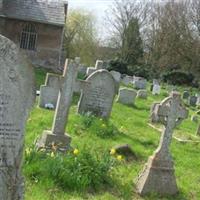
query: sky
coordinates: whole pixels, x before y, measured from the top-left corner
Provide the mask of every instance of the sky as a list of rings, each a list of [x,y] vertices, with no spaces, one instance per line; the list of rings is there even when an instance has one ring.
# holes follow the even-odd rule
[[[90,11],[94,14],[96,15],[97,19],[98,26],[100,33],[101,34],[105,36],[106,36],[106,31],[104,27],[104,25],[105,11],[108,10],[108,9],[114,0],[68,0],[69,4],[69,10],[71,9],[78,8],[82,8]],[[101,28],[102,27],[104,28]]]

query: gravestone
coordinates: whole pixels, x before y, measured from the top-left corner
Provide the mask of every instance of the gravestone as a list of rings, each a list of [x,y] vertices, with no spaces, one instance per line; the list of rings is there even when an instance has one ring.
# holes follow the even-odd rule
[[[28,115],[28,113],[35,99],[36,92],[34,88],[34,72],[31,65],[24,59],[16,45],[8,39],[0,35],[0,200],[22,200],[24,192],[24,183],[23,178],[21,174],[21,165],[23,154],[24,139],[25,129],[25,125]]]
[[[80,99],[78,107],[78,113],[82,114],[86,113],[90,113],[100,117],[107,118],[110,116],[114,99],[116,92],[116,86],[115,81],[112,75],[106,70],[98,70],[89,76],[89,77],[85,80],[90,83],[90,86],[85,90],[83,90]]]
[[[40,88],[40,94],[39,103],[39,107],[44,108],[46,108],[46,105],[49,104],[53,105],[54,108],[56,108],[57,101],[60,88],[60,76],[55,74],[49,73],[47,73],[45,83],[45,85],[42,85]]]
[[[58,97],[60,88],[61,88],[62,76],[55,74],[48,73],[46,77],[45,85],[42,85],[40,88],[40,92],[41,94],[39,100],[39,107],[44,108],[48,108],[49,106],[47,105],[52,105],[51,109],[55,109],[57,104]],[[74,87],[74,92],[79,93],[85,88],[88,86],[87,82],[83,80],[76,80]],[[75,59],[79,59],[78,57]]]
[[[93,67],[88,67],[87,70],[86,75],[89,76],[96,71],[97,71],[97,69]]]
[[[134,85],[136,89],[146,89],[147,83],[146,79],[145,79],[141,77],[135,77],[134,80]]]
[[[119,72],[115,71],[110,71],[110,72],[117,83],[119,84],[121,80],[121,74]]]
[[[127,86],[128,85],[133,83],[133,77],[131,76],[126,75],[122,78],[121,82],[125,85]]]
[[[159,121],[158,112],[159,104],[161,103],[156,102],[151,106],[150,115],[150,122],[153,123],[157,123]]]
[[[196,106],[197,101],[197,97],[195,96],[190,96],[189,99],[189,105],[192,106]]]
[[[95,68],[96,70],[103,69],[103,61],[101,60],[97,60],[95,66]]]
[[[67,134],[65,134],[65,130],[67,125],[68,117],[69,112],[74,90],[73,90],[77,76],[78,70],[79,61],[75,60],[76,61],[67,60],[65,66],[61,82],[61,86],[59,94],[55,113],[54,118],[52,129],[51,131],[44,131],[42,137],[38,140],[36,145],[38,149],[44,148],[47,149],[51,149],[52,145],[53,144],[57,146],[59,150],[64,152],[68,150],[70,147],[71,137]]]
[[[148,95],[147,90],[138,90],[137,94],[137,98],[146,99],[147,99]]]
[[[188,99],[190,95],[191,94],[187,91],[184,91],[182,97],[184,99]]]
[[[101,60],[97,60],[95,66],[96,67],[88,67],[87,70],[86,75],[89,76],[93,73],[98,70],[103,69],[103,64],[105,63]]]
[[[154,155],[150,157],[143,171],[140,175],[136,184],[138,194],[144,195],[150,193],[158,193],[162,195],[172,195],[177,194],[178,190],[174,173],[173,161],[169,149],[172,138],[173,133],[173,129],[183,121],[188,115],[188,111],[182,106],[181,101],[181,95],[176,92],[172,92],[170,96],[163,100],[160,104],[158,108],[158,113],[159,121],[164,125],[164,129],[161,137],[160,142],[158,149],[154,153]]]
[[[110,72],[115,80],[116,81],[116,85],[117,93],[117,95],[120,87],[121,78],[121,74],[119,72],[115,71],[110,71]]]
[[[117,102],[121,102],[119,103],[130,105],[135,103],[135,99],[137,95],[137,92],[135,90],[124,88],[123,88],[119,90],[119,94],[118,97]]]
[[[160,93],[160,89],[161,89],[160,85],[156,84],[154,86],[153,84],[152,93],[154,95],[159,95]]]

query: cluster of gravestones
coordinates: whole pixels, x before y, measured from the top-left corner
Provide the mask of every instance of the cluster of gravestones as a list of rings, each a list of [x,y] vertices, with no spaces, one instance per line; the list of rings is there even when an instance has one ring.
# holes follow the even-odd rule
[[[0,71],[0,138],[0,191],[1,199],[6,200],[23,200],[24,187],[23,179],[21,175],[21,164],[23,152],[23,147],[25,123],[28,116],[28,112],[33,104],[35,95],[33,71],[26,60],[20,55],[19,50],[14,43],[0,35]],[[52,143],[59,145],[59,150],[64,152],[70,148],[71,137],[65,133],[72,98],[75,91],[80,91],[81,95],[78,106],[78,113],[88,113],[88,112],[107,119],[110,115],[114,98],[117,93],[118,89],[114,75],[103,69],[97,70],[88,76],[88,78],[84,81],[77,80],[77,75],[80,61],[77,57],[75,60],[67,60],[64,69],[63,75],[59,77],[48,73],[45,85],[41,87],[40,105],[45,105],[45,97],[53,99],[52,103],[56,107],[52,129],[45,131],[37,142],[37,148],[51,148]],[[174,194],[178,192],[174,171],[173,163],[169,149],[174,128],[182,122],[187,116],[189,112],[181,105],[181,98],[179,93],[173,92],[170,96],[161,102],[156,104],[156,114],[159,122],[163,124],[164,128],[158,149],[155,152],[149,159],[143,171],[137,180],[136,187],[139,194],[143,195],[152,192],[156,192],[162,194]],[[118,93],[133,97],[134,95],[131,90],[122,90]],[[129,102],[129,96],[127,100],[121,100],[126,98],[119,95],[120,100]],[[42,94],[46,88],[46,95]],[[141,83],[136,83],[137,87]],[[136,82],[141,80],[134,80]]]

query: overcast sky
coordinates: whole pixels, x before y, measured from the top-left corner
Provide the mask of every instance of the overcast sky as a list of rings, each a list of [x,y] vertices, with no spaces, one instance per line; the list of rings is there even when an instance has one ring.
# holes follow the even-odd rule
[[[100,34],[106,35],[106,30],[104,28],[104,21],[105,11],[107,10],[114,0],[68,0],[69,4],[69,10],[73,8],[83,8],[92,12],[96,15],[98,22],[98,27],[101,27],[101,24],[103,28],[99,30]]]

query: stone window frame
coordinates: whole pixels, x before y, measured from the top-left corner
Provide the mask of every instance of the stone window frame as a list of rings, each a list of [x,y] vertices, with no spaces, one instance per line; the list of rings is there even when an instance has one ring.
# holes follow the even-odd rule
[[[23,27],[21,32],[20,39],[20,48],[25,50],[36,51],[36,47],[37,39],[38,35],[36,27],[33,23],[26,23]]]

